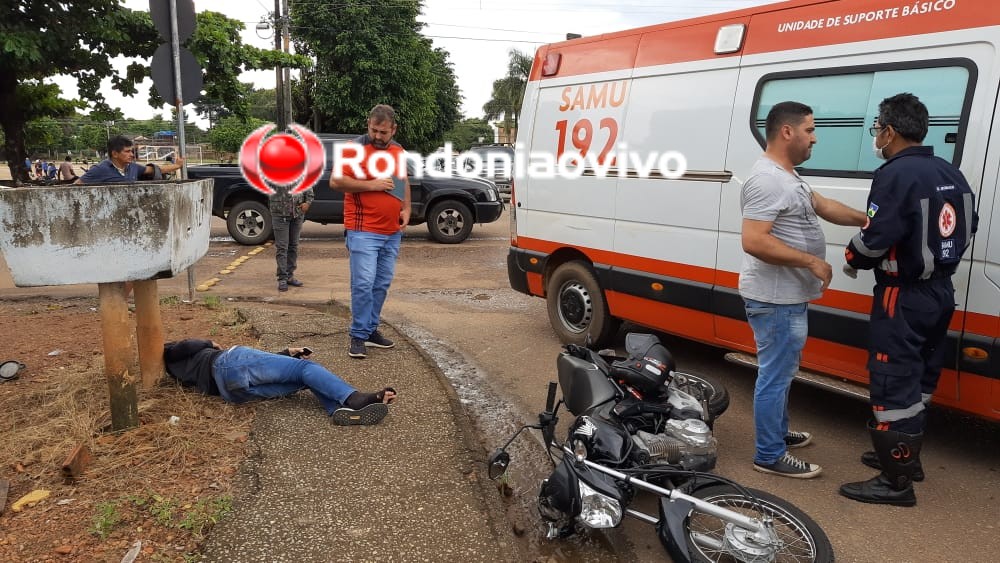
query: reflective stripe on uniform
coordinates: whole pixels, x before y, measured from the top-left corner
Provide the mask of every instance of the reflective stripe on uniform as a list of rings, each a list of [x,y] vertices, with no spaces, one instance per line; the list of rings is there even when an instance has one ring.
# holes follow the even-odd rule
[[[922,393],[921,396],[921,400],[924,405],[929,405],[931,402],[932,398],[932,394],[928,393]]]
[[[918,279],[926,280],[930,278],[934,271],[934,257],[928,245],[928,230],[932,227],[929,223],[929,199],[920,199],[921,217],[921,223],[924,227],[921,234],[921,243],[923,266],[923,270]]]
[[[925,409],[924,402],[919,402],[904,409],[880,410],[874,407],[873,411],[875,420],[879,422],[892,422],[911,418],[917,415]]]
[[[864,244],[861,231],[859,232],[851,240],[857,250],[862,254],[870,258],[876,258],[881,256],[885,253],[887,249],[871,249]]]

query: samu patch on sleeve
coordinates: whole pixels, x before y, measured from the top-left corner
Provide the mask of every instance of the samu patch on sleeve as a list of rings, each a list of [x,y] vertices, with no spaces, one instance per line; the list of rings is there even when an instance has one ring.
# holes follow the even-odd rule
[[[869,218],[874,218],[879,208],[879,206],[873,202],[871,202],[867,211],[867,214]]]

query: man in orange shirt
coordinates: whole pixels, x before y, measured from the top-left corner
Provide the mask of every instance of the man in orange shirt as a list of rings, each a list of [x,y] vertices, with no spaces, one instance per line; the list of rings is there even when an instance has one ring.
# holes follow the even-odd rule
[[[393,277],[400,246],[402,230],[409,221],[411,198],[405,167],[396,165],[403,162],[404,147],[392,140],[397,130],[395,110],[390,106],[379,103],[370,111],[368,119],[368,133],[354,140],[362,158],[357,168],[341,162],[341,175],[331,175],[330,188],[344,193],[344,221],[351,274],[351,314],[349,357],[366,358],[366,347],[391,348],[395,344],[378,331],[381,311]],[[391,177],[378,178],[388,172]]]

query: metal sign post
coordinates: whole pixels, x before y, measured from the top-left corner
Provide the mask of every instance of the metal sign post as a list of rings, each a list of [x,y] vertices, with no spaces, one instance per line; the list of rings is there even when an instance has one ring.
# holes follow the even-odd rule
[[[174,75],[174,89],[176,96],[174,101],[177,115],[177,139],[179,156],[183,159],[179,173],[179,179],[187,180],[186,143],[184,126],[185,122],[180,57],[180,48],[178,36],[177,13],[176,0],[170,0],[171,34],[171,45]],[[189,301],[194,301],[195,287],[193,265],[187,269]]]

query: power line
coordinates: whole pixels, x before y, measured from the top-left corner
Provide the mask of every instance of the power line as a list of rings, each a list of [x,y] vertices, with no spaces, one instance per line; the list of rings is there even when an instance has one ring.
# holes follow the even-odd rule
[[[538,41],[510,38],[489,38],[469,37],[453,36],[425,34],[421,33],[420,36],[428,38],[449,39],[495,42],[520,43],[525,43],[542,45],[552,41]],[[290,25],[288,29],[292,30],[307,31],[326,30],[329,28]],[[558,36],[557,34],[552,34]]]

